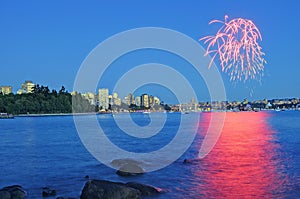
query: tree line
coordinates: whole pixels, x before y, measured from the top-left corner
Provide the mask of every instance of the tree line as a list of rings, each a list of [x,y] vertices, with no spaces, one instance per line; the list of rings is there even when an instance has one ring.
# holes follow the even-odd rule
[[[32,93],[22,94],[12,94],[4,95],[0,94],[0,112],[3,112],[16,115],[21,114],[40,114],[61,113],[84,112],[91,112],[95,111],[95,106],[91,105],[87,99],[86,99],[79,93],[72,96],[65,88],[63,85],[59,91],[49,89],[48,86],[41,86],[37,84],[32,88]]]

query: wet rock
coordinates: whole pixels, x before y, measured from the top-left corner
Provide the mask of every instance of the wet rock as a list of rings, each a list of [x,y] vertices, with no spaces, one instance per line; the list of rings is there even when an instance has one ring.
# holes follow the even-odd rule
[[[11,195],[10,192],[6,191],[4,191],[0,190],[0,199],[11,199]]]
[[[138,165],[142,166],[144,163],[140,161],[128,158],[124,158],[126,159],[116,159],[111,162],[111,165],[114,167],[119,168],[127,164],[131,164]]]
[[[117,171],[116,173],[121,176],[132,176],[141,174],[145,173],[144,169],[142,168],[146,165],[143,162],[132,159],[126,158],[128,159],[116,159],[111,162],[111,165],[117,169]]]
[[[199,160],[201,159],[184,159],[183,163],[186,164],[195,164],[201,161]]]
[[[24,199],[27,195],[26,191],[20,186],[18,185],[15,185],[11,186],[5,187],[0,190],[0,199]]]
[[[86,183],[81,194],[80,199],[107,199],[111,198],[111,199],[115,198],[126,199],[138,199],[141,197],[141,193],[139,190],[129,187],[122,183],[117,182],[113,182],[102,180],[91,180],[87,182]]]
[[[49,187],[44,187],[42,192],[42,196],[45,197],[56,196],[57,192],[56,194],[56,190],[48,188]]]
[[[126,164],[122,166],[117,170],[117,172],[116,173],[121,176],[132,176],[139,175],[145,173],[145,172],[139,165],[133,164]]]
[[[126,186],[139,190],[141,192],[142,196],[147,196],[161,193],[162,190],[159,188],[154,187],[150,185],[143,184],[134,182],[130,182],[126,183]]]

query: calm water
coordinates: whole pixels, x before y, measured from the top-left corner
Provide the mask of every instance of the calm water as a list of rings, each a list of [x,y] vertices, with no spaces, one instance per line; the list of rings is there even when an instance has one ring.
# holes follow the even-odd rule
[[[29,193],[29,198],[41,198],[42,187],[47,186],[57,190],[58,196],[79,197],[85,181],[84,177],[88,175],[92,178],[127,182],[134,181],[150,184],[164,189],[167,192],[154,198],[296,198],[300,196],[300,111],[286,111],[282,112],[258,112],[228,113],[221,137],[211,153],[200,161],[189,164],[182,163],[185,158],[196,158],[212,114],[219,113],[201,113],[198,132],[192,145],[176,162],[161,170],[134,177],[126,178],[117,176],[114,170],[103,165],[87,152],[80,140],[75,128],[73,117],[69,116],[37,117],[21,117],[10,120],[0,120],[0,187],[16,184],[22,185]],[[159,149],[172,140],[178,128],[176,125],[181,117],[197,117],[197,112],[185,115],[174,113],[168,115],[166,125],[158,135],[140,142],[136,139],[127,136],[114,126],[115,124],[112,115],[104,115],[98,116],[100,122],[112,142],[126,150],[136,152],[148,152]],[[144,114],[133,114],[132,118],[138,125],[146,125],[150,122],[148,116]],[[188,133],[190,128],[197,125],[184,126]]]

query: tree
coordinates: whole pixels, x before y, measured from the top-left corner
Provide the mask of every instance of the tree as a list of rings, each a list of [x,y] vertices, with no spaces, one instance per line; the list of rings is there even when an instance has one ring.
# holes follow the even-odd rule
[[[65,87],[63,85],[59,91],[59,94],[63,94],[66,93]]]

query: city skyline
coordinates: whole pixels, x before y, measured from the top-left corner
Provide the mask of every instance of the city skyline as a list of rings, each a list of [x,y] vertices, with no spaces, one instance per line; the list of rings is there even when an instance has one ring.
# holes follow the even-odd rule
[[[231,82],[226,74],[221,73],[224,83],[228,100],[241,100],[245,98],[252,99],[297,97],[300,83],[297,53],[299,44],[299,37],[291,36],[299,34],[299,27],[295,25],[300,14],[296,9],[299,5],[298,1],[284,2],[259,1],[230,3],[219,0],[211,2],[200,2],[194,1],[189,4],[183,4],[178,1],[150,3],[134,1],[130,2],[118,2],[116,7],[114,2],[94,2],[90,4],[77,2],[46,2],[42,3],[30,1],[15,4],[11,2],[2,2],[0,8],[0,24],[3,28],[0,39],[2,46],[0,50],[1,69],[4,73],[1,78],[0,85],[11,85],[15,93],[24,79],[33,79],[37,82],[43,82],[53,88],[59,88],[62,84],[71,91],[73,87],[75,77],[82,62],[93,48],[106,39],[115,34],[129,29],[149,26],[169,28],[183,33],[190,37],[204,46],[198,39],[206,35],[212,34],[215,27],[208,26],[208,22],[214,19],[221,19],[227,14],[230,18],[243,17],[255,21],[263,36],[262,46],[268,63],[265,67],[265,74],[260,82]],[[154,51],[149,52],[136,52],[122,57],[112,64],[112,69],[107,71],[108,78],[100,80],[99,84],[113,91],[114,84],[120,76],[134,66],[145,63],[153,62],[164,63],[173,67],[189,79],[196,89],[199,101],[209,101],[210,97],[204,82],[201,78],[195,75],[185,62],[165,53]],[[176,103],[175,97],[170,95],[165,89],[149,85],[138,90],[138,94],[146,93],[151,88],[151,92],[171,103]],[[120,92],[121,96],[126,94]]]
[[[299,108],[299,96],[292,97],[278,98],[272,98],[268,99],[266,98],[252,100],[248,101],[247,97],[242,100],[211,101],[196,101],[196,99],[192,98],[185,102],[181,103],[169,103],[164,101],[164,99],[148,93],[144,93],[139,95],[135,95],[130,92],[124,96],[120,96],[117,92],[113,91],[110,92],[108,88],[98,88],[97,91],[99,92],[88,92],[82,93],[75,91],[69,92],[73,96],[79,94],[84,97],[88,101],[90,105],[96,105],[100,107],[104,110],[108,110],[110,106],[115,105],[119,106],[126,105],[128,106],[135,105],[138,107],[150,108],[156,105],[164,104],[173,106],[184,105],[189,105],[191,110],[195,104],[203,107],[210,106],[214,104],[218,104],[222,106],[228,105],[233,107],[238,105],[251,103],[254,104],[259,104],[260,108],[265,107],[271,106],[276,107],[281,107],[285,108],[286,105],[290,106],[294,105],[293,109],[294,108]],[[12,92],[12,86],[0,86],[0,91],[3,95],[14,94],[20,95],[21,94],[32,94],[35,87],[36,86],[48,89],[49,93],[50,91],[48,86],[37,84],[30,80],[25,80],[21,85],[20,89],[16,93]],[[60,88],[68,92],[64,85]],[[56,89],[52,89],[52,91]]]

